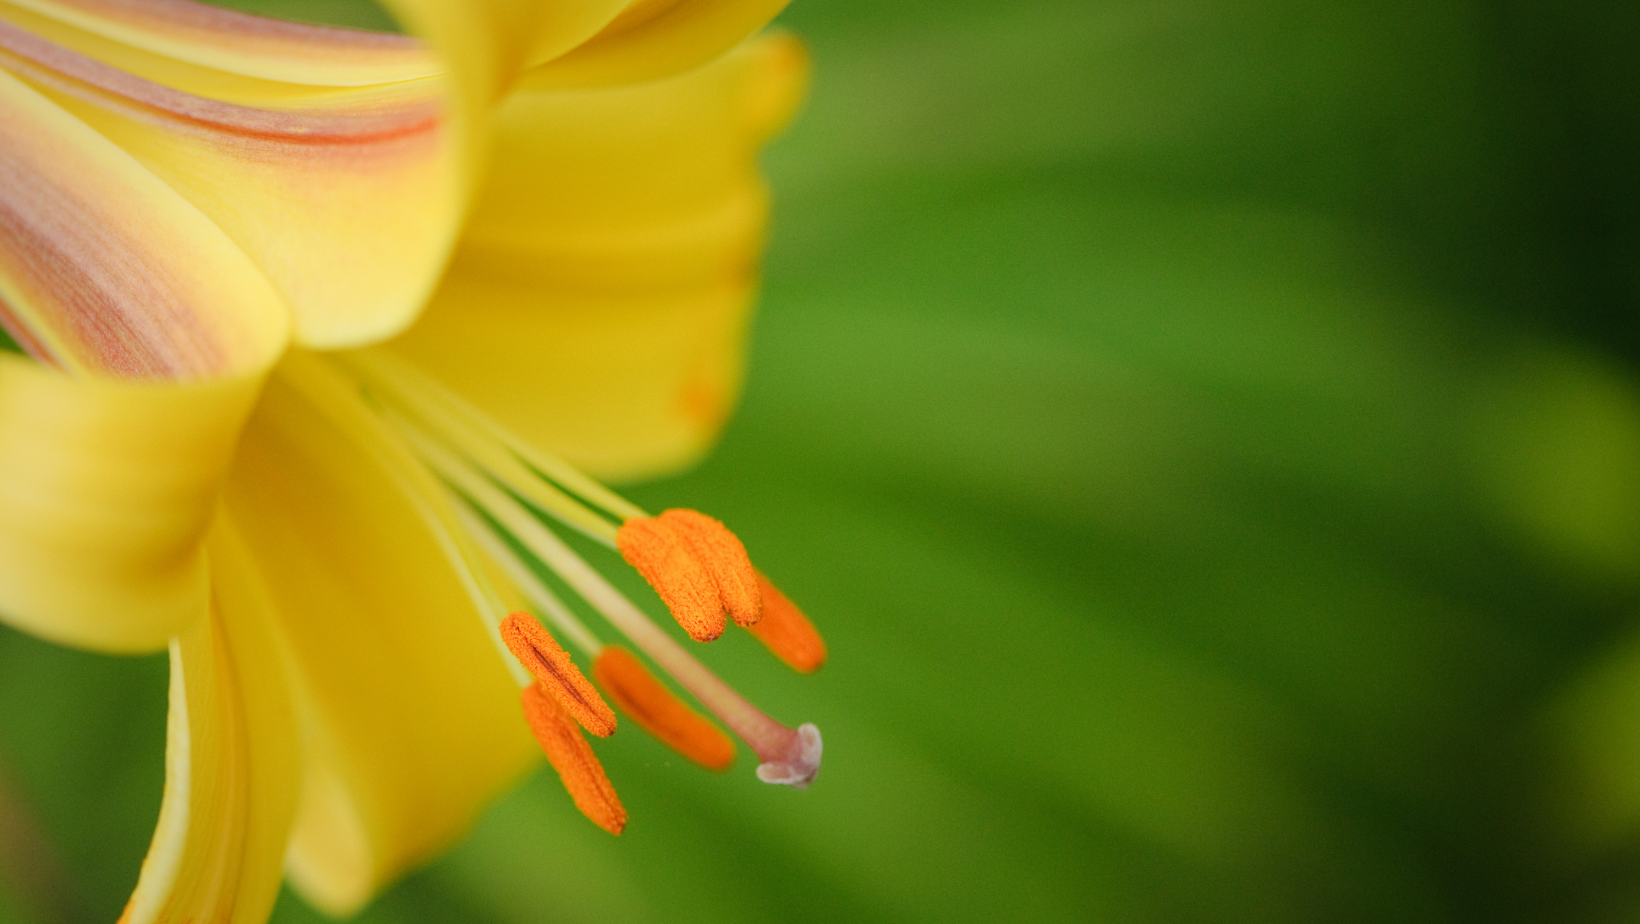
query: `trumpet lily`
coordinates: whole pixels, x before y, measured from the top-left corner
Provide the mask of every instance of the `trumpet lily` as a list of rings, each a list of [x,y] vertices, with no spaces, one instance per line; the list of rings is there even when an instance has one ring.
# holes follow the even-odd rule
[[[642,572],[697,640],[743,623],[797,669],[812,670],[825,656],[819,638],[719,522],[687,510],[648,516],[585,474],[632,478],[692,461],[709,445],[733,400],[767,199],[753,164],[757,146],[788,117],[800,93],[804,56],[789,37],[746,39],[778,11],[782,0],[594,0],[549,4],[479,0],[399,0],[388,5],[416,38],[284,23],[178,0],[0,0],[0,324],[28,356],[0,352],[0,621],[60,643],[114,653],[171,652],[166,797],[125,921],[265,920],[284,872],[316,907],[342,915],[459,836],[486,800],[546,752],[583,812],[618,833],[626,814],[580,729],[606,735],[618,722],[597,687],[631,719],[703,766],[726,767],[734,749],[715,724],[678,700],[630,650],[605,642],[547,584],[566,585],[754,749],[762,779],[804,786],[819,766],[819,733],[776,723],[712,674],[558,537],[571,529],[604,543]],[[591,685],[557,637],[593,660]]]

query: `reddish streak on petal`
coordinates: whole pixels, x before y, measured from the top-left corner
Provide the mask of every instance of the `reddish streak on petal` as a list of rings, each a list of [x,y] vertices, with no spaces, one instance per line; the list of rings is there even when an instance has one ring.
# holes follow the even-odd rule
[[[424,100],[396,104],[357,105],[347,111],[305,112],[268,110],[230,104],[178,91],[130,74],[40,38],[0,20],[0,64],[24,78],[106,108],[129,112],[135,116],[244,140],[303,146],[376,145],[434,132],[440,122],[440,112],[435,102]]]
[[[79,355],[102,371],[130,378],[175,378],[206,374],[223,369],[226,361],[195,315],[177,305],[175,298],[142,251],[140,242],[128,241],[100,226],[65,194],[43,183],[15,151],[0,150],[0,233],[0,273],[27,292],[20,293],[32,305],[50,316],[47,325],[80,343]]]
[[[420,42],[408,36],[331,26],[305,24],[251,14],[186,0],[56,0],[57,5],[78,10],[147,30],[223,43],[246,44],[293,56],[306,56],[315,51],[334,54],[411,53],[422,47]]]

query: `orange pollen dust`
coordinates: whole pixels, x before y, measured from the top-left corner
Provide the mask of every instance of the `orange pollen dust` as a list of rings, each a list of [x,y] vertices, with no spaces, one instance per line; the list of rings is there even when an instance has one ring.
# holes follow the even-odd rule
[[[801,673],[812,673],[824,664],[828,652],[824,641],[812,623],[792,601],[760,572],[757,575],[763,602],[763,618],[755,625],[748,627],[748,631],[791,668]]]
[[[743,545],[736,535],[719,521],[697,511],[686,509],[671,509],[662,513],[659,519],[684,536],[696,556],[703,562],[715,581],[721,602],[730,619],[743,628],[757,623],[762,615],[762,600],[755,570]]]
[[[760,620],[763,606],[754,571],[741,542],[721,522],[695,511],[674,509],[653,518],[636,517],[626,521],[617,532],[616,544],[624,559],[650,583],[675,618],[695,641],[712,641],[722,634],[730,617],[741,626],[750,626]]]
[[[626,824],[627,816],[614,788],[593,751],[557,698],[543,689],[540,684],[532,684],[522,692],[521,701],[525,717],[539,744],[580,811],[596,824],[613,834],[620,834]]]
[[[653,675],[639,659],[625,648],[615,645],[606,645],[594,661],[593,672],[599,684],[629,718],[658,740],[682,756],[707,769],[718,772],[726,771],[735,759],[735,748],[729,737],[712,722],[684,703]]]
[[[616,729],[616,718],[612,710],[572,661],[569,655],[536,620],[524,613],[512,613],[500,623],[500,634],[506,646],[532,675],[543,689],[552,694],[567,712],[589,732],[597,737],[609,737]]]

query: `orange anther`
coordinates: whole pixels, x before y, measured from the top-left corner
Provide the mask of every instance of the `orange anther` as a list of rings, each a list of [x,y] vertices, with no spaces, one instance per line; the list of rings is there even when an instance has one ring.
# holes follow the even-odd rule
[[[639,659],[626,649],[615,645],[604,646],[593,665],[594,677],[625,714],[647,732],[679,754],[705,768],[720,772],[729,768],[735,758],[735,748],[728,736],[714,724],[679,699],[647,669]]]
[[[661,513],[660,522],[671,526],[684,536],[696,557],[712,575],[722,604],[727,613],[738,625],[749,626],[757,622],[762,616],[762,601],[758,586],[756,573],[740,540],[718,520],[694,510],[686,509],[671,509]]]
[[[757,576],[763,600],[763,619],[755,625],[748,627],[748,631],[757,638],[773,653],[789,666],[802,673],[812,673],[825,663],[827,652],[825,643],[813,625],[795,604],[759,572]]]
[[[616,717],[608,705],[575,665],[568,654],[534,618],[522,613],[513,613],[500,623],[500,634],[507,647],[543,688],[551,693],[577,722],[595,736],[608,737],[616,729]]]
[[[526,720],[549,761],[557,771],[578,809],[592,821],[613,834],[620,834],[628,818],[613,787],[591,748],[557,698],[544,690],[540,684],[532,684],[523,691],[521,701]]]
[[[658,518],[631,518],[620,527],[616,541],[623,558],[651,584],[678,622],[694,640],[704,642],[718,638],[726,627],[727,621],[715,578],[696,554],[689,539],[671,524]]]

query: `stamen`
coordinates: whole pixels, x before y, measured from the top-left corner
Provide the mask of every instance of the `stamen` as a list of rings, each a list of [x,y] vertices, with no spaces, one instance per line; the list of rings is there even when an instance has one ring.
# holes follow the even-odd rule
[[[736,535],[716,519],[691,509],[669,509],[661,514],[660,519],[684,535],[694,553],[714,578],[723,607],[738,626],[749,627],[761,619],[763,605],[756,574],[743,545]]]
[[[627,519],[616,534],[616,544],[623,557],[651,584],[681,626],[697,641],[709,642],[720,636],[730,616],[740,626],[753,626],[762,616],[762,600],[754,570],[740,540],[719,521],[695,510],[671,509],[655,518],[635,517]]]
[[[693,545],[683,533],[670,523],[656,518],[631,518],[624,523],[617,534],[617,547],[624,559],[650,583],[676,620],[696,642],[709,642],[719,637],[727,626],[725,610],[713,575],[693,550]]]
[[[381,411],[425,462],[456,491],[567,583],[749,745],[764,763],[758,769],[760,780],[803,787],[817,775],[821,753],[819,731],[811,724],[789,729],[752,705],[675,642],[517,500],[476,469],[468,459],[453,451],[403,415],[386,408]],[[681,557],[689,559],[700,574],[692,582],[715,599],[719,633],[727,622],[714,580],[694,558],[684,538],[672,527],[662,529]],[[628,517],[620,533],[645,529],[643,525],[662,522],[641,517]]]
[[[811,723],[792,730],[763,713],[699,662],[555,535],[509,496],[459,465],[440,471],[497,522],[682,685],[748,745],[766,763],[758,768],[760,780],[802,787],[817,775],[821,753],[819,732]]]
[[[755,625],[748,627],[748,631],[786,664],[800,673],[812,673],[824,664],[827,654],[825,643],[811,622],[792,601],[788,598],[760,571],[757,575],[763,602],[763,618]]]
[[[613,712],[563,649],[537,621],[525,614],[515,613],[505,618],[500,625],[501,636],[509,649],[536,679],[537,685],[553,695],[568,713],[589,732],[598,737],[607,737],[615,731],[616,719]]]
[[[647,732],[676,752],[704,768],[718,772],[726,771],[734,761],[735,751],[732,741],[714,724],[680,700],[629,651],[621,646],[609,645],[600,653],[593,666],[594,677],[624,713]]]
[[[589,745],[556,698],[535,683],[523,690],[521,701],[526,720],[549,761],[557,771],[578,809],[592,821],[617,836],[624,828],[627,816],[614,788]]]

